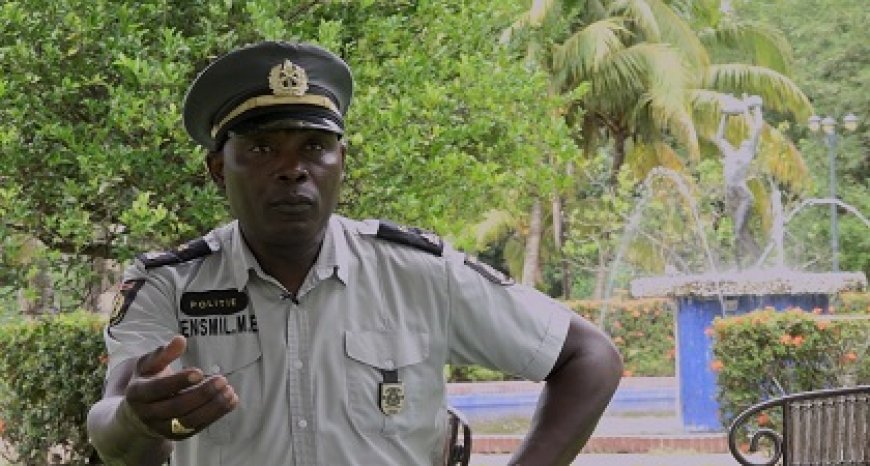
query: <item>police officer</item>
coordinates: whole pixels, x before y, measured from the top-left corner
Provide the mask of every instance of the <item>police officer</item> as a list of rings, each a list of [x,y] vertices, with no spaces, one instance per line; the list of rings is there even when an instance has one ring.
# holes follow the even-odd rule
[[[183,120],[190,137],[206,148],[209,174],[227,199],[235,221],[170,251],[141,255],[127,271],[105,334],[109,363],[104,398],[91,408],[87,426],[93,443],[107,464],[158,465],[170,458],[172,465],[432,465],[444,462],[447,417],[443,364],[480,364],[546,383],[528,435],[514,457],[518,465],[567,464],[584,445],[616,388],[621,371],[620,358],[606,335],[553,300],[456,251],[430,233],[381,221],[356,221],[334,214],[345,163],[344,118],[352,96],[352,78],[347,64],[332,53],[309,44],[267,42],[240,48],[212,62],[193,82],[184,101]]]

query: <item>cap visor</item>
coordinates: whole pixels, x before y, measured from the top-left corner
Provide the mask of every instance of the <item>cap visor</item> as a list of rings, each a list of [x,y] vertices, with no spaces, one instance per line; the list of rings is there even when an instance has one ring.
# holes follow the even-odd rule
[[[334,119],[323,113],[327,112],[322,109],[299,106],[292,106],[288,107],[263,107],[252,110],[241,115],[227,123],[215,139],[220,140],[229,132],[238,133],[244,133],[256,130],[305,129],[323,130],[331,132],[340,136],[344,134],[344,128]]]

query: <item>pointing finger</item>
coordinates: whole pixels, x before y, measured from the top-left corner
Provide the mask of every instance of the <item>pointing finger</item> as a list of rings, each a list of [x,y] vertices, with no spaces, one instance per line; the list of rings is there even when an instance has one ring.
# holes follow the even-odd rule
[[[167,345],[159,347],[150,353],[142,357],[137,365],[137,369],[140,376],[149,376],[158,374],[169,366],[172,362],[180,357],[184,352],[186,348],[186,340],[183,336],[177,335],[171,339]]]

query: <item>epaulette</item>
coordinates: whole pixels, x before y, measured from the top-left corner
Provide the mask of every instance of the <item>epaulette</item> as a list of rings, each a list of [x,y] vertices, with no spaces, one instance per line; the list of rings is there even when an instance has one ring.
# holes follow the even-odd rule
[[[470,267],[489,281],[495,284],[503,286],[510,286],[515,284],[515,282],[511,277],[495,268],[479,260],[477,257],[466,255],[464,262],[466,266]]]
[[[387,221],[381,220],[375,237],[389,241],[410,246],[427,252],[440,257],[443,253],[444,245],[440,237],[431,232],[414,227],[400,226]]]
[[[152,252],[141,254],[137,257],[147,269],[186,262],[197,258],[206,256],[212,253],[212,250],[204,238],[199,238],[183,244],[174,249],[160,252]]]

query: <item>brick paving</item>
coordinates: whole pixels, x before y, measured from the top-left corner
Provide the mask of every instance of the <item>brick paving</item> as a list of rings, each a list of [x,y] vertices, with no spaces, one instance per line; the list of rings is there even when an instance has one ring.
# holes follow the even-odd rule
[[[699,453],[728,453],[726,434],[695,434],[675,435],[634,435],[612,436],[593,436],[582,452],[591,454],[610,453],[620,454],[629,453],[653,453],[667,451],[679,451]],[[475,435],[473,439],[472,448],[473,453],[488,454],[508,454],[513,452],[521,442],[523,436],[517,435]]]
[[[739,466],[739,464],[727,454],[697,454],[676,452],[675,453],[639,454],[581,454],[570,464],[574,466]],[[509,455],[472,455],[470,466],[507,466]]]

